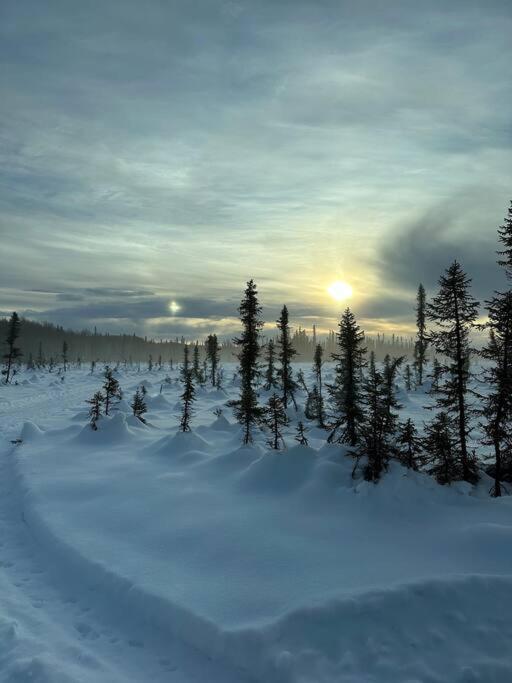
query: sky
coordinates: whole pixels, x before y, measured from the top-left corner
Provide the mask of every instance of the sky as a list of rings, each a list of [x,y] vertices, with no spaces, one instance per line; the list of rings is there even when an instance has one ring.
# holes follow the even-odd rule
[[[294,325],[333,329],[342,309],[349,304],[367,332],[388,331],[406,334],[413,330],[415,291],[420,280],[432,294],[440,274],[456,257],[473,279],[474,295],[484,300],[504,278],[495,266],[496,228],[502,223],[512,196],[512,69],[510,65],[511,0],[430,2],[315,0],[194,1],[150,0],[1,0],[0,11],[0,316],[16,310],[24,316],[72,327],[195,339],[213,331],[228,337],[237,329],[237,308],[247,279],[256,280],[266,320],[272,323],[285,302]],[[353,296],[337,302],[325,290],[334,281],[351,284]]]

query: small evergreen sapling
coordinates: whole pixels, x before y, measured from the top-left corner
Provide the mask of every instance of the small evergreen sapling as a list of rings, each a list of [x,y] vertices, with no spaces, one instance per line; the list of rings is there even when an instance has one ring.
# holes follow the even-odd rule
[[[443,485],[451,483],[462,478],[462,470],[456,442],[454,437],[455,431],[454,419],[449,416],[447,412],[441,410],[432,421],[425,426],[425,437],[423,442],[427,463],[427,471],[436,478],[437,482]]]
[[[97,424],[98,421],[101,416],[102,407],[104,403],[105,399],[102,393],[99,391],[94,394],[92,398],[85,401],[90,405],[89,414],[88,412],[90,420],[89,423],[92,429],[95,431],[98,429]]]
[[[301,445],[308,446],[309,443],[306,434],[307,431],[302,421],[299,421],[297,425],[296,432],[295,440]]]
[[[113,372],[109,366],[106,366],[104,373],[104,382],[103,386],[105,401],[105,415],[109,415],[111,410],[117,401],[122,399],[122,392],[118,380],[114,377]]]
[[[409,418],[404,422],[399,424],[396,441],[397,447],[397,458],[401,464],[410,469],[417,471],[423,461],[422,455],[423,453],[422,441],[418,434],[417,430],[411,418]]]
[[[131,406],[134,416],[139,419],[142,423],[146,424],[146,420],[143,415],[147,412],[147,407],[141,389],[137,388],[132,401]]]
[[[182,413],[180,423],[180,432],[190,432],[191,430],[190,424],[193,413],[193,404],[196,399],[195,396],[195,389],[193,381],[193,372],[189,369],[183,379],[183,392],[180,397],[182,402]]]

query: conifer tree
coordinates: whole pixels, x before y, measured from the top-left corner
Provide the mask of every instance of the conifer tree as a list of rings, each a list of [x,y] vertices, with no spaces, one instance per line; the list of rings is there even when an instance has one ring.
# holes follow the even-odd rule
[[[304,375],[303,371],[300,367],[297,373],[297,378],[296,383],[298,388],[299,386],[306,394],[306,396],[309,392],[308,393],[308,388],[306,384]]]
[[[422,462],[422,453],[423,455],[422,441],[418,434],[417,430],[411,418],[409,418],[404,422],[399,424],[396,442],[397,444],[397,458],[403,465],[410,469],[417,471]]]
[[[498,237],[503,249],[497,252],[502,258],[497,261],[499,265],[505,268],[506,277],[512,280],[512,200],[506,217],[503,225],[498,230]]]
[[[153,355],[149,354],[148,359],[148,372],[152,372],[153,368],[153,361],[152,356]]]
[[[101,415],[102,407],[105,401],[105,398],[102,393],[99,391],[94,394],[92,398],[85,401],[90,405],[89,414],[90,421],[89,423],[92,429],[95,431],[97,430],[97,423]]]
[[[386,354],[383,364],[382,374],[384,386],[383,392],[386,409],[386,420],[385,429],[387,434],[391,435],[395,432],[398,418],[398,416],[394,411],[400,410],[402,406],[399,402],[396,395],[396,380],[399,369],[405,357],[400,357],[391,359],[390,355]]]
[[[21,322],[17,313],[13,312],[9,320],[6,340],[7,350],[3,357],[5,366],[2,373],[5,377],[5,383],[9,384],[13,375],[15,372],[15,366],[22,354],[20,349],[15,345],[20,333]]]
[[[471,352],[469,336],[478,315],[478,303],[470,293],[470,279],[464,272],[458,262],[454,261],[439,279],[439,291],[427,308],[427,316],[437,327],[430,333],[430,339],[437,353],[447,358],[451,362],[441,365],[442,384],[436,391],[436,405],[454,418],[457,435],[456,443],[461,463],[461,475],[464,480],[473,483],[479,479],[475,460],[468,452],[467,440],[471,429],[471,409],[468,403],[470,373],[468,369],[468,360]]]
[[[35,364],[34,363],[32,354],[30,351],[29,356],[27,363],[27,370],[32,370],[35,368]]]
[[[309,443],[306,434],[306,429],[302,421],[299,421],[297,425],[295,440],[301,445],[308,446]]]
[[[183,349],[183,363],[180,369],[180,380],[184,383],[188,374],[190,369],[189,350],[189,346],[186,344],[184,344]]]
[[[288,424],[288,420],[282,400],[278,397],[276,393],[272,393],[265,408],[264,420],[271,433],[271,437],[268,442],[268,446],[278,451],[281,445],[284,447],[284,441],[281,429]]]
[[[426,327],[426,295],[424,286],[420,283],[418,288],[416,314],[417,334],[414,349],[414,364],[418,385],[422,387],[424,376],[424,369],[427,362],[426,354],[428,346],[428,339]]]
[[[201,371],[200,360],[199,345],[197,340],[194,345],[193,351],[192,372],[194,381],[201,382]]]
[[[431,376],[432,380],[431,389],[431,393],[435,393],[439,390],[442,374],[442,368],[440,363],[437,357],[434,357],[433,361],[432,374]]]
[[[314,351],[313,368],[316,384],[318,396],[318,408],[317,413],[318,425],[323,428],[325,425],[325,416],[323,394],[323,378],[322,374],[323,364],[323,349],[321,345],[317,344]]]
[[[341,318],[339,325],[339,331],[336,336],[338,352],[331,356],[336,362],[334,383],[328,387],[335,422],[328,438],[329,442],[342,442],[354,447],[359,443],[363,418],[362,395],[362,370],[365,364],[364,332],[360,329],[352,312],[347,308]]]
[[[316,384],[314,384],[312,390],[308,394],[304,410],[304,413],[307,419],[312,420],[319,420],[319,416],[320,406],[318,390]]]
[[[65,372],[67,371],[68,357],[68,345],[66,341],[64,339],[62,347],[62,353],[63,371]]]
[[[217,377],[220,354],[220,348],[216,334],[210,334],[207,338],[206,349],[207,359],[209,364],[211,385],[215,388],[217,385]]]
[[[243,329],[240,337],[234,339],[233,343],[240,349],[238,356],[239,362],[239,374],[241,383],[239,400],[228,402],[233,407],[236,419],[243,426],[243,444],[252,443],[252,429],[262,416],[262,410],[258,403],[258,397],[256,392],[255,385],[260,373],[258,361],[260,350],[260,336],[263,325],[261,318],[261,307],[258,301],[258,293],[254,281],[250,280],[247,284],[239,309],[240,317]]]
[[[364,422],[361,427],[361,437],[358,449],[358,456],[367,456],[367,462],[364,472],[365,479],[369,481],[378,481],[391,455],[391,445],[390,438],[392,434],[391,430],[396,421],[396,416],[390,412],[388,390],[383,374],[376,367],[374,351],[371,351],[367,377],[364,381],[362,399],[364,407]]]
[[[182,412],[180,424],[180,431],[185,432],[191,432],[190,423],[193,413],[193,404],[195,400],[195,389],[193,381],[193,370],[188,369],[182,380],[183,384],[183,392],[180,397],[182,402]]]
[[[42,342],[40,341],[38,345],[38,354],[36,360],[36,364],[39,369],[43,368],[45,365],[45,361],[43,353]]]
[[[265,348],[266,350],[266,360],[265,381],[263,387],[266,391],[278,387],[278,384],[276,376],[275,361],[275,346],[274,342],[271,338],[267,343]]]
[[[298,352],[292,347],[289,323],[289,316],[287,306],[284,305],[277,323],[277,327],[280,332],[278,341],[279,351],[278,355],[280,362],[280,367],[277,372],[280,381],[282,392],[282,400],[285,411],[288,407],[289,401],[292,401],[296,409],[297,406],[294,395],[297,388],[297,384],[293,378],[293,373],[291,365],[292,359]]]
[[[109,415],[112,408],[117,401],[122,399],[122,392],[118,380],[113,376],[113,372],[109,366],[106,366],[104,373],[104,384],[103,384],[105,408],[105,415]]]
[[[440,411],[431,422],[425,426],[425,437],[423,441],[424,447],[428,460],[428,466],[427,471],[434,476],[438,482],[443,485],[452,483],[462,477],[462,472],[459,453],[459,447],[454,438],[457,428],[453,418],[445,411]]]
[[[134,416],[139,419],[142,423],[146,424],[146,419],[145,421],[144,415],[147,411],[147,406],[144,400],[144,397],[139,387],[137,387],[136,391],[133,397],[132,403],[130,405],[132,409]]]

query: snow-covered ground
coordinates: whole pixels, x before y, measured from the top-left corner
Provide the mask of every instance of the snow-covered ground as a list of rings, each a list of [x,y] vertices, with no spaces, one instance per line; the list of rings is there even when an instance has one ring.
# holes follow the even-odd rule
[[[120,371],[118,376],[126,397],[113,417],[101,420],[97,433],[88,428],[85,399],[102,385],[101,369],[92,377],[85,370],[68,372],[64,382],[46,372],[19,375],[20,385],[0,388],[1,473],[0,478],[0,681],[165,681],[299,683],[435,683],[508,682],[512,680],[512,498],[490,499],[488,479],[475,488],[465,484],[442,488],[426,475],[410,472],[394,463],[378,485],[352,479],[353,462],[339,446],[325,445],[325,433],[309,424],[310,447],[296,446],[291,426],[285,452],[268,451],[263,433],[252,447],[241,448],[239,430],[225,404],[237,391],[226,371],[225,392],[199,388],[192,434],[177,434],[179,384],[161,383],[167,372]],[[142,380],[147,385],[148,423],[146,427],[131,416],[128,401]],[[405,414],[421,421],[427,397],[422,393],[400,391]],[[20,436],[20,446],[9,443]]]

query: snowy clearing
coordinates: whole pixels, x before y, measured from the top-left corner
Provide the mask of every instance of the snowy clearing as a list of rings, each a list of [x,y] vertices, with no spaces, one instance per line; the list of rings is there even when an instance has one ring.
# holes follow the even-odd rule
[[[171,384],[162,381],[169,372],[118,372],[125,398],[111,418],[101,418],[97,433],[89,428],[85,401],[102,383],[100,368],[94,377],[78,369],[67,373],[64,383],[48,373],[22,373],[19,386],[0,387],[0,428],[2,434],[0,592],[3,607],[0,622],[0,681],[261,681],[266,683],[403,682],[503,682],[512,680],[512,575],[512,498],[490,499],[486,476],[476,488],[464,483],[442,488],[430,477],[393,464],[378,485],[352,478],[353,461],[340,446],[325,445],[326,432],[308,424],[309,447],[294,444],[294,424],[286,431],[287,451],[268,451],[263,433],[252,447],[240,447],[240,432],[225,404],[239,390],[227,380],[225,391],[199,389],[191,434],[177,434],[180,386],[173,371]],[[132,417],[128,402],[143,379],[147,389],[147,426]],[[400,391],[405,416],[418,417],[428,399],[423,393]],[[9,443],[20,436],[20,446]]]

